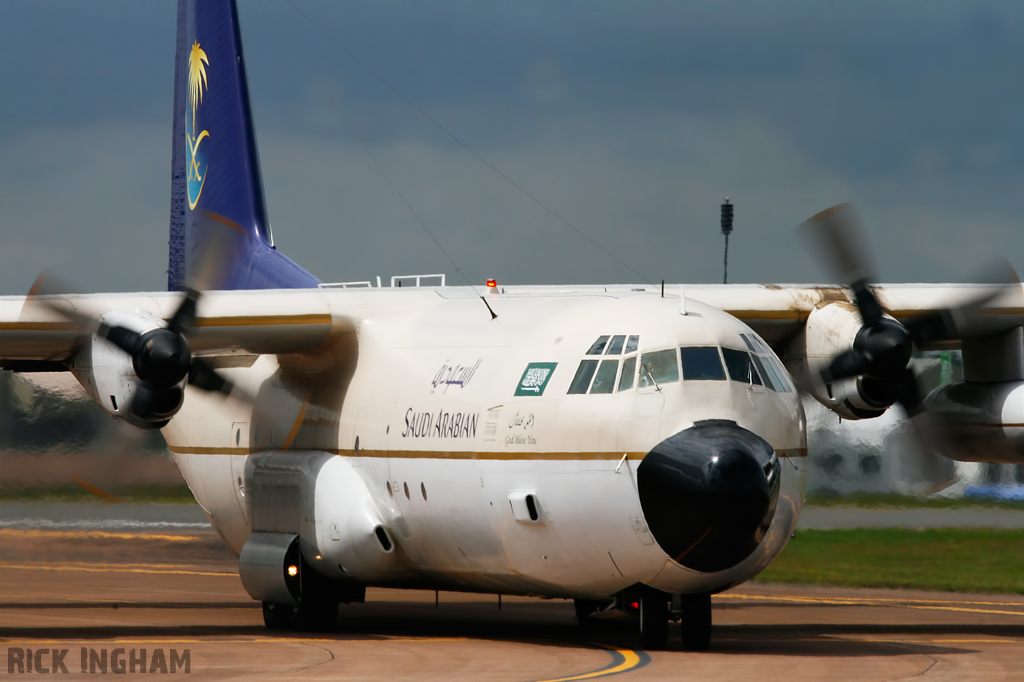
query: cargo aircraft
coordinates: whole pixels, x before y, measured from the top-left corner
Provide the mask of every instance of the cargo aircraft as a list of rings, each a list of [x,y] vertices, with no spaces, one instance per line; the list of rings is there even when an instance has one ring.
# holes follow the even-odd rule
[[[680,620],[684,649],[707,650],[711,635],[711,596],[757,576],[784,548],[801,513],[807,468],[806,424],[800,394],[808,393],[844,419],[872,418],[899,402],[932,445],[955,460],[1024,462],[1024,310],[1020,285],[873,285],[860,250],[851,206],[830,208],[808,221],[841,272],[845,286],[699,285],[330,287],[275,249],[266,214],[235,0],[179,0],[172,144],[169,292],[83,295],[47,291],[45,280],[27,296],[0,297],[0,362],[7,371],[70,371],[104,410],[139,429],[161,429],[180,470],[213,527],[239,558],[239,577],[271,628],[322,629],[335,624],[340,603],[362,602],[367,585],[573,598],[581,626],[624,612],[636,616],[643,648],[665,648],[669,620]],[[910,362],[913,349],[963,348],[964,380],[920,396]]]

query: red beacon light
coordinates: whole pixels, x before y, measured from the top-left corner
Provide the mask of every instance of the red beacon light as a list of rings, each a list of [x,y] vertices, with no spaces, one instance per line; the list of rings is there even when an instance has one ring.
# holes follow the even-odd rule
[[[486,285],[489,290],[496,291],[497,287],[497,284],[495,279],[488,279],[486,283]]]

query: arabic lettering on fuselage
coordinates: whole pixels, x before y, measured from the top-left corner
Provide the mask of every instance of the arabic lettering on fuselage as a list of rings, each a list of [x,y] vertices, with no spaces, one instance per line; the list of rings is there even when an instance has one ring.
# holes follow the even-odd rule
[[[439,386],[443,386],[445,391],[451,386],[457,386],[461,388],[468,384],[476,372],[483,359],[479,359],[472,365],[450,364],[446,361],[432,379],[432,394]]]
[[[531,428],[534,424],[535,418],[532,412],[524,414],[517,412],[509,421],[508,428],[511,429],[517,428],[526,429]]]
[[[464,412],[448,412],[442,409],[435,412],[417,412],[410,406],[405,415],[405,428],[401,435],[404,438],[475,438],[479,414]]]

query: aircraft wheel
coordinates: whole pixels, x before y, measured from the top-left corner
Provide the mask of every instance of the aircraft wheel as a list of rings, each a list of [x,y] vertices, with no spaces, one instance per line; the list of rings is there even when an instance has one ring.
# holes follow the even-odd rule
[[[707,594],[690,594],[681,596],[681,620],[682,642],[684,650],[691,651],[708,651],[710,644],[712,623],[711,596]]]
[[[277,630],[284,630],[289,628],[289,614],[291,607],[287,605],[277,604],[264,601],[262,604],[263,617],[265,625],[268,629]]]
[[[318,632],[330,631],[334,627],[338,613],[339,601],[330,599],[316,600],[306,598],[300,601],[299,605],[288,609],[288,628],[295,631]]]
[[[668,635],[668,594],[655,590],[651,590],[643,595],[639,600],[640,604],[639,615],[641,648],[648,650],[662,650],[666,648]]]

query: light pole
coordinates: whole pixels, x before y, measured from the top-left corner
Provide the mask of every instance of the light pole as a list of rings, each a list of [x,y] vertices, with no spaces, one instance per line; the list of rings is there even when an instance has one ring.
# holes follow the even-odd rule
[[[730,202],[727,196],[724,203],[721,206],[721,229],[725,239],[723,284],[727,284],[728,272],[728,259],[729,237],[732,232],[733,214],[734,207]]]

